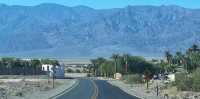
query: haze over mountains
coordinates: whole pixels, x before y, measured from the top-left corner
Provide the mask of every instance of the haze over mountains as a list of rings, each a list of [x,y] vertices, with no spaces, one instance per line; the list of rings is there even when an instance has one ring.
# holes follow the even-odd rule
[[[176,6],[128,6],[124,8],[106,9],[98,10],[83,6],[70,7],[54,4],[43,4],[36,6],[9,6],[2,4],[0,6],[0,56],[21,56],[44,57],[85,57],[104,56],[108,56],[114,53],[130,53],[134,55],[139,55],[152,57],[161,56],[165,50],[175,51],[178,50],[183,50],[189,47],[194,43],[199,43],[200,37],[200,9],[189,9]]]

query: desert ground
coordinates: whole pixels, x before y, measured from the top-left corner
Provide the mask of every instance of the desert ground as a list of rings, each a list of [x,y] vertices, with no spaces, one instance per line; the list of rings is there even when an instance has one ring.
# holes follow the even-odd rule
[[[11,75],[13,76],[3,75],[5,76],[0,76],[0,99],[49,99],[49,98],[58,94],[74,85],[76,82],[76,80],[74,79],[55,79],[54,82],[54,89],[53,86],[53,80],[50,78],[49,80],[46,76],[40,75],[42,76],[21,76]]]

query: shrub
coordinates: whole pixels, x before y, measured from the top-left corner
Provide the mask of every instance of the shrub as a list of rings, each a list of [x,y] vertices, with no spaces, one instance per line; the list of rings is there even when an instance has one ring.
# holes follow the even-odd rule
[[[138,83],[142,83],[143,79],[141,75],[137,74],[134,74],[130,75],[125,75],[123,76],[123,80],[124,80],[128,83],[132,84],[133,83],[137,84]]]
[[[192,75],[192,82],[193,80],[192,87],[193,91],[200,91],[200,68],[198,68]]]
[[[178,73],[180,74],[176,74],[175,77],[176,81],[175,82],[177,86],[178,90],[186,91],[191,90],[192,86],[192,78],[187,75],[189,74],[183,73]]]
[[[87,77],[92,77],[92,74],[88,73],[87,72]]]
[[[68,68],[67,71],[69,73],[73,73],[74,71],[72,69]]]
[[[176,83],[178,90],[187,91],[200,91],[200,68],[199,68],[191,74],[190,75],[185,73],[182,73],[176,74],[175,80],[176,78]]]
[[[81,73],[82,72],[78,69],[77,68],[75,72],[77,73]]]

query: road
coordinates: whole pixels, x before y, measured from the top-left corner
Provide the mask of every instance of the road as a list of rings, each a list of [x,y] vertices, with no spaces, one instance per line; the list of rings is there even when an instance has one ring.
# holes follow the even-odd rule
[[[79,85],[70,91],[71,92],[66,93],[58,98],[59,99],[140,99],[135,97],[134,97],[124,92],[120,89],[117,87],[113,86],[107,82],[102,80],[93,80],[95,81],[91,80],[85,79],[80,79],[80,81]]]

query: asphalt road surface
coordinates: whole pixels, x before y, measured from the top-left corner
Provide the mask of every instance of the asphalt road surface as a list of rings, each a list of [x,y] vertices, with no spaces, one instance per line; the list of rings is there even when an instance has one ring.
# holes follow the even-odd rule
[[[96,80],[92,81],[94,80],[81,79],[79,85],[70,91],[71,92],[66,93],[58,98],[59,99],[140,99],[135,97],[134,97],[126,93],[117,87],[113,86],[107,82],[102,80]]]

